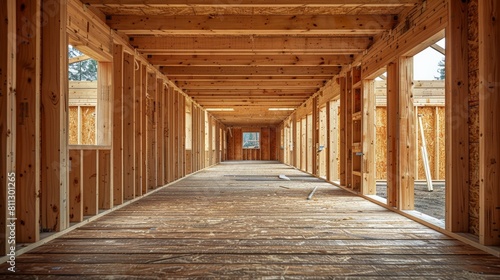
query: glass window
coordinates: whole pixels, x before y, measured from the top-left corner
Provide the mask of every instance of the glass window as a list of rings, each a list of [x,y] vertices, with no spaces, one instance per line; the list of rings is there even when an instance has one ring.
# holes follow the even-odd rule
[[[243,132],[243,149],[260,149],[260,133],[258,132]]]

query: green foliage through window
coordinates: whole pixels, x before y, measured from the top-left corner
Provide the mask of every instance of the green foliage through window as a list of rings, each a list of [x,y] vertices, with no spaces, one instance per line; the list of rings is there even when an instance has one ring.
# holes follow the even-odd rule
[[[79,50],[70,45],[68,47],[68,57],[70,61],[68,68],[68,75],[69,80],[76,81],[97,81],[97,61],[93,59],[85,59],[77,62],[71,63],[71,59],[77,57],[81,57],[85,55],[79,51]]]

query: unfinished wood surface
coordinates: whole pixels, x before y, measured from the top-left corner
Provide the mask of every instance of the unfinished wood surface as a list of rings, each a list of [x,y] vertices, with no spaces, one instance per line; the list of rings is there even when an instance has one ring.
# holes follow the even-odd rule
[[[82,153],[82,179],[81,177],[83,191],[82,196],[82,200],[83,212],[84,216],[92,216],[98,214],[98,203],[99,199],[98,184],[98,165],[97,156],[98,150],[83,150]]]
[[[164,179],[165,175],[164,174],[164,165],[165,161],[164,148],[164,127],[163,129],[164,121],[164,115],[163,117],[164,109],[164,83],[163,79],[157,79],[157,88],[156,111],[156,129],[157,133],[156,134],[157,152],[156,157],[157,155],[157,185],[161,186],[165,184]]]
[[[400,116],[399,110],[400,106],[399,91],[399,63],[394,62],[387,65],[387,109],[386,113],[387,119],[387,177],[386,175],[387,183],[387,205],[394,207],[398,207],[399,203],[399,197],[398,193],[399,189],[398,156],[399,115]]]
[[[40,200],[38,195],[40,191],[40,78],[40,39],[41,33],[40,22],[29,22],[33,18],[40,17],[40,0],[34,1],[18,1],[16,16],[18,42],[17,47],[16,75],[17,81],[16,89],[17,117],[16,137],[21,140],[16,144],[16,168],[18,172],[16,179],[17,198],[16,208],[17,226],[16,242],[34,242],[39,240],[39,228]],[[18,28],[29,24],[33,27],[27,29]]]
[[[122,45],[115,44],[113,48],[113,115],[112,161],[113,173],[112,171],[113,179],[113,205],[119,205],[123,203],[123,182],[124,178],[123,167],[123,63],[124,54]]]
[[[376,116],[376,169],[376,180],[386,180],[387,176],[387,152],[388,148],[387,145],[388,141],[387,132],[387,126],[388,122],[387,117],[387,107],[377,107],[375,112]]]
[[[69,151],[69,160],[71,163],[71,167],[69,171],[70,188],[69,189],[69,214],[70,222],[81,222],[83,219],[83,187],[82,182],[83,180],[82,175],[83,171],[82,160],[82,150],[78,149]]]
[[[156,89],[157,84],[156,79],[156,74],[148,72],[147,75],[147,109],[146,113],[147,123],[147,142],[146,146],[147,152],[147,189],[152,189],[156,187],[156,144],[155,146],[156,138],[156,130],[154,116],[155,105]]]
[[[81,140],[79,144],[88,145],[96,145],[96,106],[80,106],[80,112],[81,116],[80,117],[81,121],[80,122],[81,127],[80,130],[80,138]]]
[[[500,245],[500,237],[499,233],[500,227],[500,146],[499,142],[500,136],[500,115],[498,109],[500,105],[500,87],[498,81],[500,81],[500,72],[497,67],[500,60],[496,47],[500,42],[500,29],[497,23],[497,18],[500,18],[500,7],[498,1],[488,0],[479,0],[479,69],[480,85],[479,89],[480,129],[480,207],[481,211],[480,215],[479,232],[480,243],[486,245]]]
[[[135,59],[135,63],[137,63],[138,67],[134,67],[134,77],[135,81],[134,90],[135,88],[134,97],[134,119],[135,123],[134,130],[134,139],[135,171],[135,195],[140,196],[143,194],[142,189],[143,191],[142,183],[145,169],[143,169],[143,151],[142,138],[145,131],[142,125],[143,111],[143,103],[145,92],[143,92],[143,82],[145,83],[147,81],[143,81],[142,68],[142,64]]]
[[[123,131],[122,135],[123,155],[123,200],[129,200],[135,197],[136,182],[135,177],[135,158],[136,154],[135,147],[135,113],[134,109],[135,101],[135,67],[136,67],[134,55],[125,52],[123,55],[123,97],[122,110],[123,110],[121,123]]]
[[[68,124],[68,97],[67,88],[68,84],[67,51],[67,35],[66,31],[67,19],[67,5],[61,1],[50,2],[42,2],[42,12],[52,16],[43,18],[42,27],[42,56],[41,77],[41,131],[40,138],[42,139],[41,148],[41,219],[40,224],[43,231],[59,231],[69,226],[68,199],[68,136],[67,132]]]
[[[142,173],[141,184],[142,192],[143,194],[147,193],[148,189],[149,174],[148,169],[148,165],[149,161],[147,160],[149,155],[148,152],[149,151],[148,144],[148,133],[149,135],[148,126],[148,107],[149,103],[147,86],[148,82],[147,68],[145,64],[141,64],[140,69],[139,69],[142,82],[141,87],[141,110],[142,114],[141,119],[141,157],[141,175]]]
[[[0,160],[0,202],[1,200],[0,209],[0,234],[3,238],[0,238],[0,254],[5,255],[9,252],[11,246],[8,242],[7,220],[9,217],[7,214],[8,185],[15,179],[13,172],[15,172],[15,152],[16,148],[15,139],[16,130],[15,115],[16,110],[15,101],[16,71],[16,48],[15,40],[12,36],[0,40],[0,133],[5,136],[0,138],[0,154],[5,155]],[[0,4],[0,34],[15,34],[16,30],[16,8],[15,1],[2,1]]]
[[[416,155],[415,130],[414,108],[412,92],[413,82],[413,57],[400,57],[398,63],[400,64],[398,78],[399,88],[398,92],[399,100],[398,128],[397,139],[399,146],[397,149],[398,159],[398,173],[399,203],[398,208],[404,210],[414,210],[414,190]]]
[[[346,145],[347,137],[346,132],[347,102],[346,82],[346,78],[342,76],[343,77],[339,77],[340,90],[339,113],[339,160],[340,158],[339,165],[339,181],[341,186],[346,186],[346,173],[347,153],[348,153]]]
[[[375,180],[376,170],[376,150],[375,146],[376,142],[375,119],[376,110],[375,107],[375,102],[376,96],[374,90],[374,84],[373,80],[364,80],[362,84],[363,95],[362,106],[363,104],[362,129],[362,144],[363,158],[362,167],[363,175],[362,192],[366,195],[376,195],[376,184]]]
[[[98,150],[98,174],[99,178],[98,183],[98,208],[105,210],[109,209],[113,207],[113,186],[112,181],[113,179],[112,174],[112,170],[111,166],[112,162],[111,150]]]
[[[448,106],[446,108],[446,123],[451,125],[446,125],[446,164],[449,168],[446,169],[447,184],[451,187],[446,188],[446,229],[455,232],[469,232],[469,138],[468,119],[469,111],[468,92],[469,86],[468,82],[469,78],[468,67],[468,39],[467,4],[460,1],[451,1],[449,4],[449,17],[448,26],[446,29],[447,68],[446,66],[446,101]]]
[[[228,162],[205,170],[73,231],[17,258],[17,277],[47,276],[103,278],[107,277],[176,278],[212,277],[217,278],[304,278],[327,279],[333,276],[377,279],[418,279],[447,278],[451,279],[498,278],[500,274],[498,258],[487,254],[338,188],[290,167],[272,162],[263,163]],[[314,187],[318,187],[312,200],[306,200],[307,196]],[[8,274],[5,263],[0,266],[0,275]],[[291,181],[279,180],[278,174],[285,174]]]
[[[112,103],[113,97],[112,93],[113,71],[113,66],[111,62],[98,62],[98,70],[97,93],[97,99],[96,116],[97,122],[96,126],[97,140],[97,145],[111,145],[112,141],[112,135],[111,131],[112,125],[112,119],[113,107]]]

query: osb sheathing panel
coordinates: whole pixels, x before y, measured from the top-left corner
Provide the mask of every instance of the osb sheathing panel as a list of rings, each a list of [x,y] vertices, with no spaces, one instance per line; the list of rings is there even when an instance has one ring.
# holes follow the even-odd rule
[[[91,106],[82,106],[81,109],[82,119],[81,138],[82,144],[88,145],[92,145],[95,144],[96,128],[96,120],[95,107]]]
[[[376,110],[376,171],[376,180],[386,180],[387,176],[387,112],[386,107],[377,107]]]
[[[433,180],[444,180],[445,178],[445,129],[445,124],[444,120],[445,116],[445,107],[437,107],[438,113],[440,120],[438,129],[435,126],[435,113],[436,107],[419,107],[418,110],[419,114],[422,114],[422,121],[424,129],[424,133],[426,140],[429,163],[431,172],[431,176]],[[386,162],[387,158],[387,118],[386,107],[377,107],[376,112],[376,180],[385,180],[387,176],[387,166]],[[425,180],[425,173],[420,145],[421,141],[420,128],[416,127],[415,133],[418,133],[418,138],[419,144],[417,152],[418,152],[418,173],[416,179],[419,180]],[[439,134],[439,144],[440,150],[438,154],[439,159],[438,174],[436,174],[435,167],[436,162],[435,158],[436,140],[436,134]]]
[[[479,43],[478,34],[478,0],[470,0],[468,6],[469,11],[468,14],[468,52],[469,56],[468,60],[469,76],[469,179],[470,183],[469,196],[469,232],[478,236],[479,228],[479,154],[479,94],[478,63],[478,47]]]
[[[441,179],[447,179],[445,178],[446,170],[446,155],[445,148],[446,143],[445,139],[446,135],[445,128],[446,128],[445,121],[446,120],[445,115],[445,107],[438,107],[438,114],[440,122],[439,121],[440,125],[438,129],[439,137],[439,146],[441,150],[439,154],[439,171],[438,178]]]
[[[435,137],[437,132],[435,126],[435,118],[434,114],[435,110],[435,107],[419,107],[418,112],[421,116],[422,123],[427,150],[428,156],[429,166],[431,173],[431,178],[436,180],[435,167],[435,147],[436,149]],[[418,170],[417,179],[423,180],[426,179],[424,163],[421,150],[422,144],[422,139],[420,131],[420,127],[418,127],[418,166]]]
[[[78,107],[69,107],[69,144],[72,145],[77,145],[78,143]]]

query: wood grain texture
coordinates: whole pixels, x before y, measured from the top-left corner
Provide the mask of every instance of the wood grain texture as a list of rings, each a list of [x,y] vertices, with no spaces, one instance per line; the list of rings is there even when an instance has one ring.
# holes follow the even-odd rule
[[[123,155],[123,200],[129,200],[135,197],[136,182],[135,177],[135,168],[136,170],[135,159],[136,154],[135,145],[135,95],[135,69],[136,67],[134,55],[125,52],[123,55],[123,97],[122,110],[123,110],[121,122],[123,131],[122,135]]]
[[[468,101],[469,97],[468,88],[469,75],[468,71],[467,20],[467,4],[460,1],[453,1],[449,3],[449,18],[446,36],[447,61],[446,74],[446,101],[448,106],[446,108],[446,123],[451,124],[446,126],[446,165],[454,167],[446,169],[446,174],[447,182],[450,188],[446,188],[446,228],[453,232],[469,232],[469,226],[469,145],[468,118],[469,114]]]
[[[82,196],[83,214],[86,216],[92,216],[98,214],[98,204],[99,198],[98,177],[99,179],[98,168],[99,163],[98,160],[98,150],[83,150],[82,153],[82,179],[81,177],[83,191]]]
[[[16,77],[17,81],[16,88],[16,101],[18,114],[17,119],[16,136],[19,140],[16,146],[16,168],[18,172],[16,177],[17,201],[17,211],[16,216],[18,220],[16,238],[17,242],[34,242],[39,240],[40,197],[38,195],[40,191],[40,65],[41,61],[40,54],[41,31],[40,22],[32,21],[40,16],[40,1],[17,1],[16,19],[18,40],[17,46]],[[27,25],[33,26],[30,28],[22,28]]]
[[[480,210],[479,233],[480,243],[486,245],[500,245],[500,237],[499,233],[500,227],[500,147],[499,143],[500,135],[500,115],[498,109],[500,105],[500,72],[498,68],[498,64],[500,60],[496,47],[500,42],[500,29],[496,20],[500,17],[500,7],[497,1],[487,0],[479,0],[479,68],[480,86],[479,90],[480,100],[479,99],[480,118]]]
[[[112,112],[113,116],[112,137],[112,160],[113,174],[112,172],[113,180],[113,205],[119,205],[123,203],[123,182],[124,178],[123,167],[123,94],[123,72],[124,58],[123,45],[115,44],[113,48],[113,108]]]
[[[15,34],[16,30],[16,10],[15,1],[2,1],[0,5],[0,34],[2,34],[2,40],[0,40],[0,134],[6,137],[0,137],[0,154],[6,155],[0,159],[0,202],[0,228],[0,254],[4,255],[10,251],[10,244],[8,244],[7,221],[9,217],[7,214],[7,200],[9,178],[9,174],[15,172],[16,162],[15,156],[16,144],[15,140],[16,130],[15,116],[16,111],[15,98],[16,76],[16,55],[15,36],[7,37],[6,34]]]
[[[67,21],[67,4],[62,1],[42,2],[42,12],[53,16],[43,18],[42,27],[42,35],[41,98],[41,132],[40,136],[42,140],[41,147],[41,215],[41,229],[47,231],[59,231],[69,227],[68,160],[68,110],[68,95],[67,88],[68,84],[67,51],[68,46],[66,29]]]
[[[77,277],[94,279],[107,277],[176,278],[212,277],[217,278],[305,278],[326,279],[332,276],[378,279],[417,279],[448,278],[452,279],[493,278],[500,276],[500,268],[497,258],[451,238],[295,169],[275,162],[227,162],[194,175],[88,224],[17,258],[17,277]],[[318,187],[313,200],[305,199],[314,186]],[[0,265],[0,276],[8,274],[5,263]],[[278,174],[286,174],[292,181],[279,180]]]

